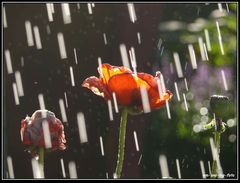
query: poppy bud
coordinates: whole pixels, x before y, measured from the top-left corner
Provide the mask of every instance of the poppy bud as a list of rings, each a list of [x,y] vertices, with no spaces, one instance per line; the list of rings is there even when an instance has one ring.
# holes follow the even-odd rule
[[[211,110],[215,115],[216,118],[222,118],[222,115],[228,111],[228,107],[229,99],[227,96],[217,95],[212,95],[210,101],[210,106]]]
[[[58,149],[63,150],[67,147],[65,147],[64,143],[66,143],[63,124],[62,123],[58,118],[56,118],[54,113],[50,111],[46,110],[38,110],[33,113],[31,117],[27,117],[21,121],[21,131],[20,129],[21,139],[22,143],[27,146],[27,149],[34,157],[37,153],[37,149],[41,147],[47,148],[50,150],[54,150]],[[46,147],[45,139],[44,134],[45,133],[43,127],[43,123],[48,124],[48,125],[50,140],[51,147]]]

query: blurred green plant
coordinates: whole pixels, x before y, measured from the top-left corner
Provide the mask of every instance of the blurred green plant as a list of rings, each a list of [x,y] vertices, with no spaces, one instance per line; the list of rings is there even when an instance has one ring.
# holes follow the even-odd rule
[[[200,50],[198,44],[198,39],[201,35],[205,43],[205,35],[204,30],[208,30],[210,37],[212,51],[208,51],[209,62],[204,62],[207,66],[213,70],[223,67],[230,67],[233,75],[231,83],[236,83],[236,79],[237,51],[237,3],[228,3],[229,11],[225,10],[221,13],[217,7],[216,3],[208,14],[204,14],[204,17],[189,17],[189,20],[174,20],[169,13],[167,17],[169,21],[160,24],[159,29],[160,29],[159,36],[164,47],[164,51],[161,49],[158,50],[156,57],[160,62],[160,70],[162,65],[162,59],[167,58],[174,66],[173,59],[173,52],[178,52],[180,56],[181,64],[183,66],[190,62],[190,58],[187,47],[188,44],[193,44],[198,62],[202,62],[200,59]],[[203,115],[200,112],[201,108],[207,108],[210,112],[209,99],[209,94],[207,91],[202,97],[202,102],[196,105],[195,95],[192,99],[187,99],[188,111],[185,110],[183,98],[180,102],[176,101],[176,95],[170,103],[171,119],[167,118],[166,110],[163,110],[154,112],[151,118],[152,123],[146,133],[145,147],[143,157],[143,176],[148,177],[149,175],[158,177],[159,175],[156,169],[158,161],[159,152],[167,153],[165,154],[172,158],[181,157],[181,151],[193,156],[196,151],[191,148],[194,147],[210,150],[209,139],[213,135],[213,131],[203,131],[203,126],[210,122],[213,118],[213,114],[209,112]],[[232,134],[236,134],[236,103],[235,99],[236,91],[236,87],[227,91],[227,94],[231,96],[229,103],[229,107],[228,111],[222,113],[222,117],[223,121],[233,120],[234,124],[231,129],[227,130],[223,135],[222,144],[228,147],[226,151],[230,154],[234,155],[236,150],[236,143],[230,143],[228,137]],[[201,177],[201,174],[198,160],[195,159],[195,166],[190,169],[188,174],[186,173],[185,177],[194,178]],[[224,54],[222,56],[219,44],[216,22],[218,20],[220,28],[224,49]],[[213,90],[218,94],[223,92],[223,89],[217,87]],[[207,81],[204,87],[206,91],[211,87]],[[183,80],[175,78],[171,80],[181,83]],[[178,8],[179,14],[184,14],[185,12],[181,12],[181,8]],[[189,82],[191,85],[191,76],[188,77]],[[199,158],[205,155],[201,152]],[[231,166],[224,169],[234,169]],[[208,159],[212,158],[209,152]],[[199,173],[193,172],[198,169]],[[234,157],[229,157],[229,159],[234,159]],[[185,89],[183,92],[188,93]]]

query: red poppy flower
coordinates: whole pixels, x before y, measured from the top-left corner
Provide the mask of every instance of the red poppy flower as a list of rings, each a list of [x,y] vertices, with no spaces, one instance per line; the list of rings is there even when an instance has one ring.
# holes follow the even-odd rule
[[[27,117],[21,121],[21,131],[20,129],[21,136],[21,140],[24,145],[28,146],[28,150],[32,153],[33,156],[36,155],[37,151],[36,153],[37,148],[41,147],[45,147],[46,149],[44,138],[43,127],[42,125],[44,121],[47,121],[49,128],[52,148],[51,146],[50,150],[54,150],[58,149],[63,150],[67,147],[65,147],[64,143],[66,143],[63,124],[62,123],[58,118],[56,118],[54,113],[50,111],[44,110],[36,110],[31,117]],[[45,116],[42,115],[45,114]]]
[[[134,74],[131,70],[127,68],[122,66],[123,67],[112,66],[108,64],[102,64],[101,68],[98,66],[98,71],[100,75],[99,79],[98,77],[92,76],[88,78],[83,82],[82,86],[87,88],[93,91],[97,95],[102,96],[106,100],[112,100],[112,93],[115,92],[118,104],[125,106],[131,106],[136,107],[142,110],[143,109],[140,88],[143,87],[146,89],[148,94],[149,102],[151,109],[156,109],[161,107],[165,105],[166,101],[170,100],[172,96],[171,92],[167,90],[163,92],[163,96],[160,100],[157,82],[158,76],[153,76],[149,74],[145,73],[140,73]]]

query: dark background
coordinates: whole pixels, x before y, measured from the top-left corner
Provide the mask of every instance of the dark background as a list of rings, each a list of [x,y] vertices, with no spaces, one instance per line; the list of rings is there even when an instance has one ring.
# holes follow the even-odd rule
[[[120,119],[120,114],[114,114],[114,121],[109,121],[108,109],[106,104],[102,98],[95,95],[89,90],[81,87],[83,80],[90,76],[98,76],[97,68],[98,64],[97,58],[101,57],[103,63],[108,63],[112,65],[122,65],[119,45],[124,42],[129,50],[132,45],[135,49],[138,66],[138,71],[155,74],[156,68],[161,70],[162,65],[157,46],[161,33],[158,26],[163,22],[171,19],[180,21],[193,22],[198,16],[207,18],[211,11],[217,9],[217,4],[139,4],[135,4],[137,20],[134,24],[130,20],[127,5],[122,3],[108,4],[96,3],[91,16],[88,12],[87,4],[82,4],[79,10],[76,4],[70,4],[72,24],[63,25],[61,4],[54,4],[55,12],[53,16],[54,22],[48,22],[46,4],[4,4],[8,27],[3,30],[3,42],[4,50],[9,49],[11,54],[13,69],[21,72],[24,91],[24,96],[20,98],[20,105],[15,105],[13,93],[12,84],[15,80],[14,74],[7,74],[6,66],[4,62],[4,81],[3,85],[4,113],[3,129],[4,135],[4,162],[7,156],[12,156],[15,178],[28,179],[32,178],[31,156],[25,152],[20,140],[20,122],[27,114],[30,115],[39,108],[38,96],[41,92],[44,96],[46,108],[54,113],[61,120],[61,116],[58,102],[59,98],[64,98],[64,92],[67,92],[68,105],[66,109],[68,122],[65,126],[65,131],[67,142],[67,149],[61,152],[57,151],[47,154],[45,158],[45,178],[62,178],[60,158],[64,160],[67,177],[69,179],[68,168],[68,162],[74,160],[77,166],[78,178],[106,178],[106,171],[111,179],[116,165],[118,141],[118,131]],[[174,124],[180,121],[177,115],[172,114],[172,121],[161,120],[166,111],[162,109],[148,114],[128,117],[125,153],[122,178],[161,178],[158,158],[160,153],[167,155],[170,176],[177,178],[177,174],[175,161],[177,157],[181,163],[182,178],[201,178],[199,161],[204,159],[207,172],[207,161],[212,161],[210,146],[193,140],[178,138]],[[223,148],[221,153],[226,155],[221,160],[224,172],[236,174],[236,142]],[[35,46],[28,48],[24,22],[30,20],[32,26],[38,25],[43,49],[37,50]],[[80,145],[79,140],[76,116],[78,112],[83,112],[85,116],[88,136],[88,143]],[[64,36],[67,54],[67,59],[60,59],[57,37],[57,32],[62,32]],[[170,52],[175,43],[170,40],[176,40],[170,32],[165,42],[165,51]],[[175,95],[173,81],[178,80],[174,77],[166,80],[166,85]],[[140,152],[136,152],[133,134],[134,129],[137,132]],[[75,87],[71,86],[69,69],[72,65],[75,79]],[[101,155],[99,136],[103,137],[105,156]],[[157,133],[167,133],[171,135],[164,139],[159,137]],[[78,64],[75,63],[73,49],[76,48]],[[103,33],[106,33],[108,44],[104,46]],[[141,45],[137,41],[137,31],[141,34]],[[51,34],[47,34],[46,25],[50,26]],[[177,103],[176,96],[174,96],[172,106]],[[24,66],[21,66],[21,57],[24,57]],[[6,161],[3,174],[6,179]],[[138,161],[142,154],[142,159],[138,166]],[[234,111],[232,118],[236,115],[236,107]],[[236,127],[232,132],[236,133]]]

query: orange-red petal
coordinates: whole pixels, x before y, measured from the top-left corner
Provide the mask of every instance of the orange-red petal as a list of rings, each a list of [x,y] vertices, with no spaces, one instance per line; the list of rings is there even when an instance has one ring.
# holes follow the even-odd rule
[[[151,109],[156,109],[162,107],[166,104],[166,101],[168,101],[172,98],[173,94],[168,90],[165,90],[167,91],[163,94],[163,98],[160,99],[159,94],[159,92],[158,91],[152,92],[151,93],[149,97],[150,99],[150,103]]]
[[[157,77],[153,77],[152,75],[145,73],[138,73],[138,77],[140,78],[146,82],[150,85],[150,87],[148,91],[149,100],[151,109],[156,109],[161,107],[165,105],[166,101],[170,100],[172,96],[172,93],[169,91],[168,90],[164,93],[163,94],[163,98],[160,99],[157,83]]]
[[[91,91],[97,95],[101,96],[107,100],[112,98],[111,97],[111,96],[108,91],[106,87],[100,79],[94,76],[92,76],[84,80],[83,84],[82,85],[82,86],[87,88],[91,90],[93,90]]]
[[[137,105],[137,106],[141,105],[141,100],[140,87],[144,87],[148,90],[149,89],[149,85],[144,81],[133,74],[129,73],[123,73],[125,74],[120,74],[112,76],[108,83],[108,89],[111,93],[115,92],[117,100],[120,104],[128,106],[131,105]]]
[[[98,71],[100,75],[100,78],[104,84],[107,84],[111,77],[113,77],[115,75],[126,73],[132,73],[132,71],[128,68],[123,66],[119,67],[115,66],[111,66],[110,64],[107,64],[105,63],[101,65],[101,69],[100,67],[98,67]]]
[[[148,83],[151,88],[157,88],[157,83],[156,78],[149,74],[145,73],[137,73],[137,76],[143,80]]]

